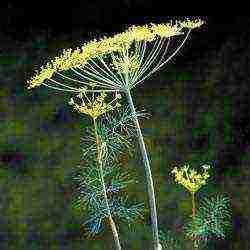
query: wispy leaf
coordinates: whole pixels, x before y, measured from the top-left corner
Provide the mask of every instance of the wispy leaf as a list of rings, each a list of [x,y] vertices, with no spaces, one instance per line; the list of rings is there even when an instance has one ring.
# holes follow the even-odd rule
[[[190,221],[184,228],[187,237],[198,241],[202,241],[206,243],[209,240],[213,238],[221,239],[225,239],[228,232],[231,228],[232,223],[231,218],[231,213],[230,202],[229,198],[221,195],[217,195],[216,197],[206,198],[202,201],[201,205],[196,214],[194,220]]]

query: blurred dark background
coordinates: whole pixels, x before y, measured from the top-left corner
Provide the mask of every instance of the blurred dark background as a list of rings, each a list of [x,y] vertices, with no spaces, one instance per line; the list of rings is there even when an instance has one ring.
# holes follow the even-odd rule
[[[248,187],[250,183],[250,166],[249,77],[249,59],[250,55],[249,30],[250,18],[246,16],[169,16],[159,5],[155,6],[152,1],[125,1],[83,1],[70,5],[34,3],[1,3],[0,12],[0,189],[0,249],[101,249],[112,249],[110,233],[108,229],[94,240],[88,240],[82,236],[81,219],[81,212],[72,208],[71,203],[74,191],[72,180],[76,167],[80,160],[80,143],[81,129],[86,123],[86,119],[73,112],[67,105],[68,97],[43,87],[28,92],[25,86],[25,81],[43,61],[58,54],[61,49],[80,45],[83,41],[122,31],[131,24],[143,24],[149,22],[160,22],[187,17],[199,17],[206,20],[206,24],[200,29],[193,31],[190,38],[180,53],[165,67],[132,92],[138,109],[146,109],[151,115],[150,120],[140,121],[150,155],[156,188],[159,222],[161,229],[180,234],[183,225],[191,210],[190,197],[185,191],[174,183],[169,174],[173,165],[188,163],[192,166],[197,167],[205,163],[211,163],[214,167],[214,174],[209,184],[201,190],[197,198],[223,193],[230,197],[233,211],[233,230],[226,240],[213,243],[209,249],[249,249],[250,208]],[[135,226],[136,233],[131,234],[126,225],[120,225],[124,249],[146,249],[150,240],[149,215],[145,215],[145,222]],[[123,161],[129,163],[126,168],[136,170],[135,177],[143,184],[143,170],[140,166],[141,158],[138,152],[135,158]],[[146,203],[145,185],[136,185],[127,190],[129,194]]]

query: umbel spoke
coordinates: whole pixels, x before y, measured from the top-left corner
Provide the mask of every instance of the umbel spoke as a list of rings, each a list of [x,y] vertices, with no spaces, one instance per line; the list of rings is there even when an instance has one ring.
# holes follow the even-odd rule
[[[134,86],[135,86],[146,79],[147,78],[155,72],[161,67],[164,65],[173,58],[182,47],[186,41],[191,31],[192,30],[189,30],[186,35],[186,36],[183,40],[179,46],[174,52],[175,53],[171,53],[173,54],[167,58],[164,62],[159,65],[158,65],[150,72],[145,76],[139,80],[139,81],[134,84]]]
[[[49,81],[53,83],[55,83],[61,86],[66,87],[64,88],[60,88],[56,87],[53,85],[49,85],[43,82],[42,85],[44,85],[50,88],[57,90],[68,92],[79,92],[79,89],[71,87],[70,87],[55,80],[51,78],[52,79],[47,79],[47,82],[49,82]]]
[[[56,81],[53,79],[48,79],[47,82],[51,81],[52,82],[62,86],[65,86],[65,88],[60,88],[56,87],[53,85],[49,85],[44,82],[41,84],[49,88],[64,92],[68,92],[77,93],[81,92],[81,88],[70,88],[66,85],[59,83],[61,82]],[[87,92],[91,92],[95,93],[96,91],[96,93],[103,92],[123,92],[123,90],[111,89],[99,89],[95,90],[87,89],[83,91]]]

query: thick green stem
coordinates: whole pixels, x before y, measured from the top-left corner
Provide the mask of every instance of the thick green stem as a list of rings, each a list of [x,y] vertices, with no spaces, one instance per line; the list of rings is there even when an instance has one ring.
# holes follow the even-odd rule
[[[110,225],[113,234],[113,238],[115,243],[116,250],[121,250],[121,247],[119,239],[119,235],[114,221],[110,212],[110,208],[109,205],[108,200],[105,183],[104,178],[103,170],[102,165],[102,154],[104,154],[100,151],[102,151],[99,137],[97,133],[97,126],[96,121],[97,120],[93,119],[94,124],[94,128],[96,137],[97,151],[97,156],[100,174],[101,183],[102,185],[105,203],[108,210],[108,221]]]
[[[134,121],[136,126],[137,134],[141,151],[143,158],[144,166],[146,175],[147,185],[148,195],[150,210],[152,227],[153,235],[153,248],[154,250],[158,250],[160,245],[159,241],[158,228],[157,215],[155,197],[154,191],[154,187],[152,175],[149,161],[147,153],[146,148],[141,131],[140,127],[139,122],[136,116],[136,113],[132,98],[129,90],[127,90],[126,95],[127,93],[128,102],[130,106],[132,113],[134,116]]]

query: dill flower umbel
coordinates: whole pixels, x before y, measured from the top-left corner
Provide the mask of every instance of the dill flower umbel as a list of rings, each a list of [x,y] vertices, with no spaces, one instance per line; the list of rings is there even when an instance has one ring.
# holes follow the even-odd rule
[[[94,119],[108,112],[115,110],[115,108],[119,108],[121,105],[118,101],[118,99],[121,99],[121,94],[116,94],[114,99],[108,103],[105,102],[105,98],[107,95],[103,90],[99,96],[95,97],[93,92],[92,96],[92,100],[91,101],[84,90],[83,91],[79,91],[81,92],[76,96],[82,100],[82,104],[80,105],[74,102],[73,98],[70,99],[70,102],[68,102],[69,105],[73,105],[75,110],[76,110],[80,113],[82,113],[90,116]],[[116,102],[115,104],[113,103]]]
[[[175,181],[180,184],[182,185],[191,192],[194,193],[195,193],[204,185],[205,185],[207,180],[210,176],[208,172],[208,169],[210,169],[210,165],[206,165],[208,164],[202,166],[202,167],[204,170],[202,174],[199,173],[198,174],[196,170],[192,169],[189,168],[189,165],[185,165],[180,169],[179,170],[176,166],[170,173],[175,175]]]
[[[72,69],[82,68],[89,63],[92,59],[97,58],[101,60],[104,56],[109,55],[116,52],[122,54],[124,51],[129,49],[133,43],[148,42],[156,41],[159,38],[168,38],[177,35],[182,34],[182,29],[189,29],[189,30],[200,27],[204,23],[201,19],[195,20],[188,20],[177,22],[173,25],[172,22],[168,23],[139,25],[134,25],[130,27],[124,32],[115,35],[110,37],[105,37],[97,41],[96,39],[86,43],[80,48],[63,50],[61,54],[48,62],[45,66],[40,68],[32,78],[27,81],[29,89],[39,86],[46,80],[51,79],[55,73]],[[89,73],[92,69],[88,68]],[[105,75],[109,75],[107,71]],[[96,73],[100,75],[100,72]]]

